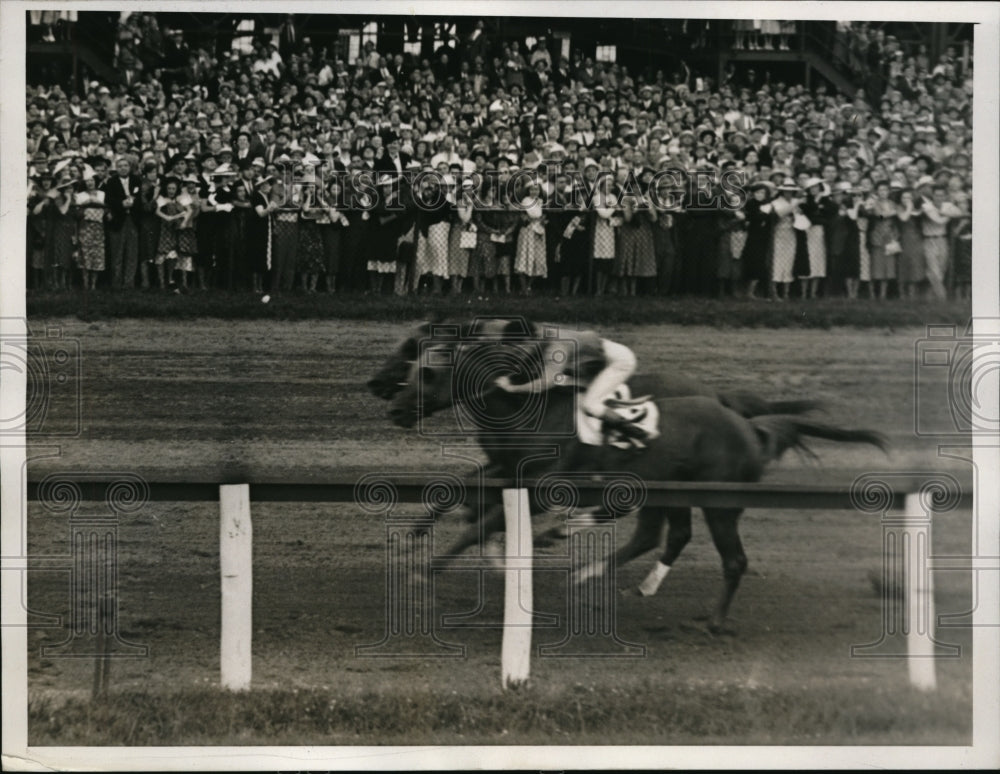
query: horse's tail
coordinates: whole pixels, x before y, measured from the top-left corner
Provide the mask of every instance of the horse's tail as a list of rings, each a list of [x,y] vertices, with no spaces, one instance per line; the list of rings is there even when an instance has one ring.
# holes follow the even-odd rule
[[[781,401],[769,401],[752,392],[737,390],[718,394],[718,400],[723,405],[747,419],[767,415],[797,415],[824,408],[822,401],[805,399]]]
[[[877,431],[844,429],[787,415],[766,415],[750,418],[750,422],[763,448],[768,461],[778,460],[788,449],[794,449],[812,458],[817,458],[805,441],[811,437],[846,443],[860,443],[872,445],[888,454],[889,448],[888,438]]]

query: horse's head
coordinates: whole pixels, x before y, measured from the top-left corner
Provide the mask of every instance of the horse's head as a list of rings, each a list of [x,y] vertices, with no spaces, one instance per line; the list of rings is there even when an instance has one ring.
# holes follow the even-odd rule
[[[408,380],[412,366],[417,359],[420,340],[426,337],[430,330],[430,323],[425,323],[417,327],[413,334],[406,338],[384,362],[378,371],[367,383],[368,387],[372,394],[383,400],[391,400],[402,388]]]
[[[389,414],[395,424],[407,428],[413,427],[420,416],[427,417],[455,403],[453,359],[455,348],[446,344],[439,344],[422,349],[410,364],[405,380],[399,383],[392,398]]]
[[[406,380],[393,398],[389,412],[394,424],[411,428],[417,421],[449,407],[455,407],[454,416],[461,432],[506,436],[531,436],[543,431],[548,420],[556,421],[560,426],[573,419],[549,414],[550,403],[562,390],[545,391],[535,383],[542,375],[544,350],[537,341],[511,340],[487,336],[422,343]],[[501,376],[513,389],[498,387]]]

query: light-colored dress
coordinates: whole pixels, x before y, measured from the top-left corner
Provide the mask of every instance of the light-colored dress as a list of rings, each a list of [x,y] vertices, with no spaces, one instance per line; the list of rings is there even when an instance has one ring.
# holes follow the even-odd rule
[[[533,277],[547,277],[546,253],[546,239],[541,202],[526,197],[521,203],[527,222],[519,231],[517,239],[517,247],[514,265],[514,272]]]
[[[614,206],[605,206],[596,203],[595,210],[596,214],[593,227],[593,250],[592,257],[596,260],[611,260],[615,258],[616,229],[612,225],[611,220],[615,214]],[[611,205],[611,196],[605,197],[598,196],[594,199],[604,199],[604,204]]]
[[[429,225],[426,236],[418,231],[418,238],[415,263],[415,277],[420,277],[426,274],[430,274],[444,278],[448,278],[448,250],[451,225],[447,220]]]
[[[770,204],[773,215],[772,244],[772,267],[771,278],[772,282],[788,283],[793,281],[793,269],[796,251],[796,233],[793,226],[794,218],[794,210],[790,201],[780,196]]]

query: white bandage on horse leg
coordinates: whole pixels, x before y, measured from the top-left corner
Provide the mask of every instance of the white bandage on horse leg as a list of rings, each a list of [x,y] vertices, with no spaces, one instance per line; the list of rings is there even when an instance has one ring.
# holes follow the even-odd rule
[[[655,594],[663,580],[670,570],[670,567],[658,561],[643,581],[638,587],[640,594],[644,596],[651,596]]]

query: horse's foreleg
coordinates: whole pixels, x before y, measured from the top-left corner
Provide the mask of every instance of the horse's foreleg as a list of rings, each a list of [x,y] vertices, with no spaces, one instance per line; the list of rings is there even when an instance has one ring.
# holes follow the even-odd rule
[[[642,596],[653,596],[670,570],[674,562],[691,539],[692,532],[690,508],[665,508],[669,525],[664,554],[637,588],[637,593]]]
[[[663,526],[666,518],[666,509],[653,507],[647,507],[640,510],[638,514],[636,528],[628,543],[615,553],[615,567],[620,567],[633,559],[658,545]],[[575,583],[583,583],[591,578],[604,574],[607,570],[607,561],[600,561],[588,565],[576,571],[573,579]]]
[[[721,631],[727,616],[730,605],[741,579],[747,568],[747,561],[738,532],[738,519],[743,509],[705,509],[705,517],[715,545],[722,560],[724,583],[723,591],[716,608],[711,617],[709,624],[710,630],[715,633]]]
[[[470,525],[447,551],[446,557],[442,560],[442,564],[446,566],[451,563],[451,559],[460,554],[470,547],[480,542],[480,535],[484,539],[495,533],[503,531],[505,525],[503,505],[495,505],[487,508],[482,520]]]

